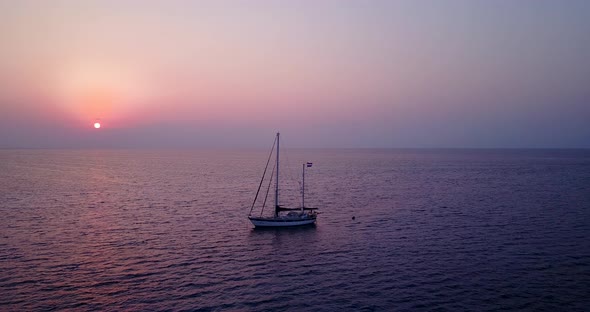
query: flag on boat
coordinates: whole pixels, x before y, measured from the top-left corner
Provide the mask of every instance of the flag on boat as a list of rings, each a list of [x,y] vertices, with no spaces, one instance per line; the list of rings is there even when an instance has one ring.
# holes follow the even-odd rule
[[[308,167],[312,167],[312,163],[311,162],[307,162],[306,165]]]

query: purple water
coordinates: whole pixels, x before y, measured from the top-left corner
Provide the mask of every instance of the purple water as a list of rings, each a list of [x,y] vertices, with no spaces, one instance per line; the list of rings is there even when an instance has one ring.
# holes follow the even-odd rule
[[[266,162],[267,151],[227,150],[223,151],[55,150],[0,150],[0,310],[151,310],[254,311],[465,310],[585,310],[590,304],[590,150],[320,150],[284,150],[285,190],[281,200],[297,204],[298,194],[290,195],[287,180],[297,178],[305,160],[314,164],[306,173],[306,204],[322,208],[317,226],[298,229],[255,230],[246,218]]]

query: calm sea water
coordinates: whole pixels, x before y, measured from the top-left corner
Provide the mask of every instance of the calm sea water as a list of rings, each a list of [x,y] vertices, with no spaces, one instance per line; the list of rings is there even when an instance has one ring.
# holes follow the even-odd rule
[[[286,150],[285,182],[299,175],[302,162],[311,160],[315,165],[306,172],[306,204],[323,209],[316,226],[298,229],[255,230],[246,218],[266,160],[266,151],[142,151],[0,150],[0,310],[115,310],[292,311],[491,310],[586,310],[590,305],[590,150]],[[286,185],[284,201],[298,201]]]

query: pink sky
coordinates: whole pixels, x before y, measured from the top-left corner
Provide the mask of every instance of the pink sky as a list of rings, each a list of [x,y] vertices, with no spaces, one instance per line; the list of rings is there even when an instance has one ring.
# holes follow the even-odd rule
[[[445,1],[283,1],[9,1],[0,3],[0,147],[108,147],[209,146],[218,140],[228,146],[258,145],[278,130],[292,137],[297,146],[364,147],[590,147],[590,134],[587,83],[590,79],[590,42],[586,33],[590,26],[590,5],[585,1]],[[104,125],[99,131],[91,128],[96,120]]]

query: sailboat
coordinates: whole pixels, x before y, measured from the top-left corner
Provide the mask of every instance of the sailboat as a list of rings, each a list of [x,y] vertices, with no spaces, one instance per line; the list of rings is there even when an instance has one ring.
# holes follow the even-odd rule
[[[305,171],[306,167],[311,167],[312,163],[303,163],[303,170],[302,197],[302,207],[298,208],[290,208],[279,206],[279,149],[280,133],[277,133],[267,163],[248,217],[255,227],[288,227],[310,225],[315,224],[317,217],[317,208],[311,208],[305,207]],[[266,201],[272,180],[273,173],[271,172],[266,196],[263,204],[263,208],[259,216],[253,216],[252,211],[258,198],[270,161],[273,151],[275,145],[276,147],[276,162],[273,170],[276,175],[275,180],[275,198],[274,205],[275,207],[273,216],[262,216],[262,212]]]

